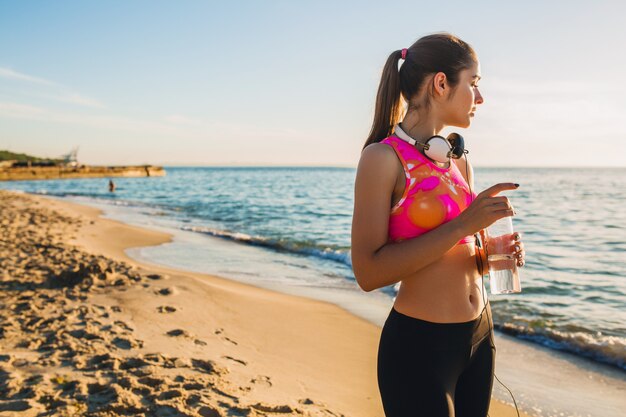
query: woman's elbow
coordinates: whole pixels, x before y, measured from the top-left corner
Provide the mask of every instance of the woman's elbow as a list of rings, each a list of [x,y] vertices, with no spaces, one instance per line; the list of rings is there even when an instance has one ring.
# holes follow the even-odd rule
[[[375,289],[368,283],[370,282],[361,278],[360,280],[356,275],[355,275],[358,286],[364,291],[366,292],[370,292]]]
[[[366,292],[370,292],[376,288],[371,285],[372,281],[370,277],[366,272],[368,269],[359,265],[355,265],[354,262],[352,268],[356,281],[358,285],[362,290]]]
[[[369,285],[367,281],[365,281],[357,279],[357,283],[360,288],[365,292],[371,292],[374,288]]]

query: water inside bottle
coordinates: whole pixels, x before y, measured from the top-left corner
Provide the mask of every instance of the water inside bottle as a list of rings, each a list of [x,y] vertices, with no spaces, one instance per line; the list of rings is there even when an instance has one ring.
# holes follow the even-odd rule
[[[490,285],[490,292],[493,294],[504,294],[521,292],[521,288],[518,270],[516,266],[516,261],[513,255],[502,254],[488,255]]]

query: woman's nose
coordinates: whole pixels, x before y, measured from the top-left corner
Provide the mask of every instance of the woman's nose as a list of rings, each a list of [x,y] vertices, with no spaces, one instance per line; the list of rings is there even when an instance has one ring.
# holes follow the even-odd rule
[[[484,101],[483,97],[479,90],[477,89],[476,88],[475,103],[478,104],[482,104]]]

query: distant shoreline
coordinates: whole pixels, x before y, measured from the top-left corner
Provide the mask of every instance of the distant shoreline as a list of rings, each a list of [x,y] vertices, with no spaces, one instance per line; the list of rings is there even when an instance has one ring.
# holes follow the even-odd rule
[[[29,167],[25,166],[0,168],[0,181],[27,180],[62,179],[79,178],[121,177],[161,177],[167,175],[165,170],[162,166],[142,165],[137,166],[81,166],[77,167],[55,166],[33,166]]]

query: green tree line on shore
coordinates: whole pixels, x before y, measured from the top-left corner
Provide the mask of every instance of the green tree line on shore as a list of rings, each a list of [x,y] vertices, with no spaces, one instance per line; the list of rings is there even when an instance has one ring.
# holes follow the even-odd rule
[[[19,153],[15,153],[5,150],[0,150],[0,161],[15,160],[21,162],[29,162],[27,161],[36,162],[49,162],[60,163],[64,161],[61,159],[42,158],[33,156],[27,154]]]

